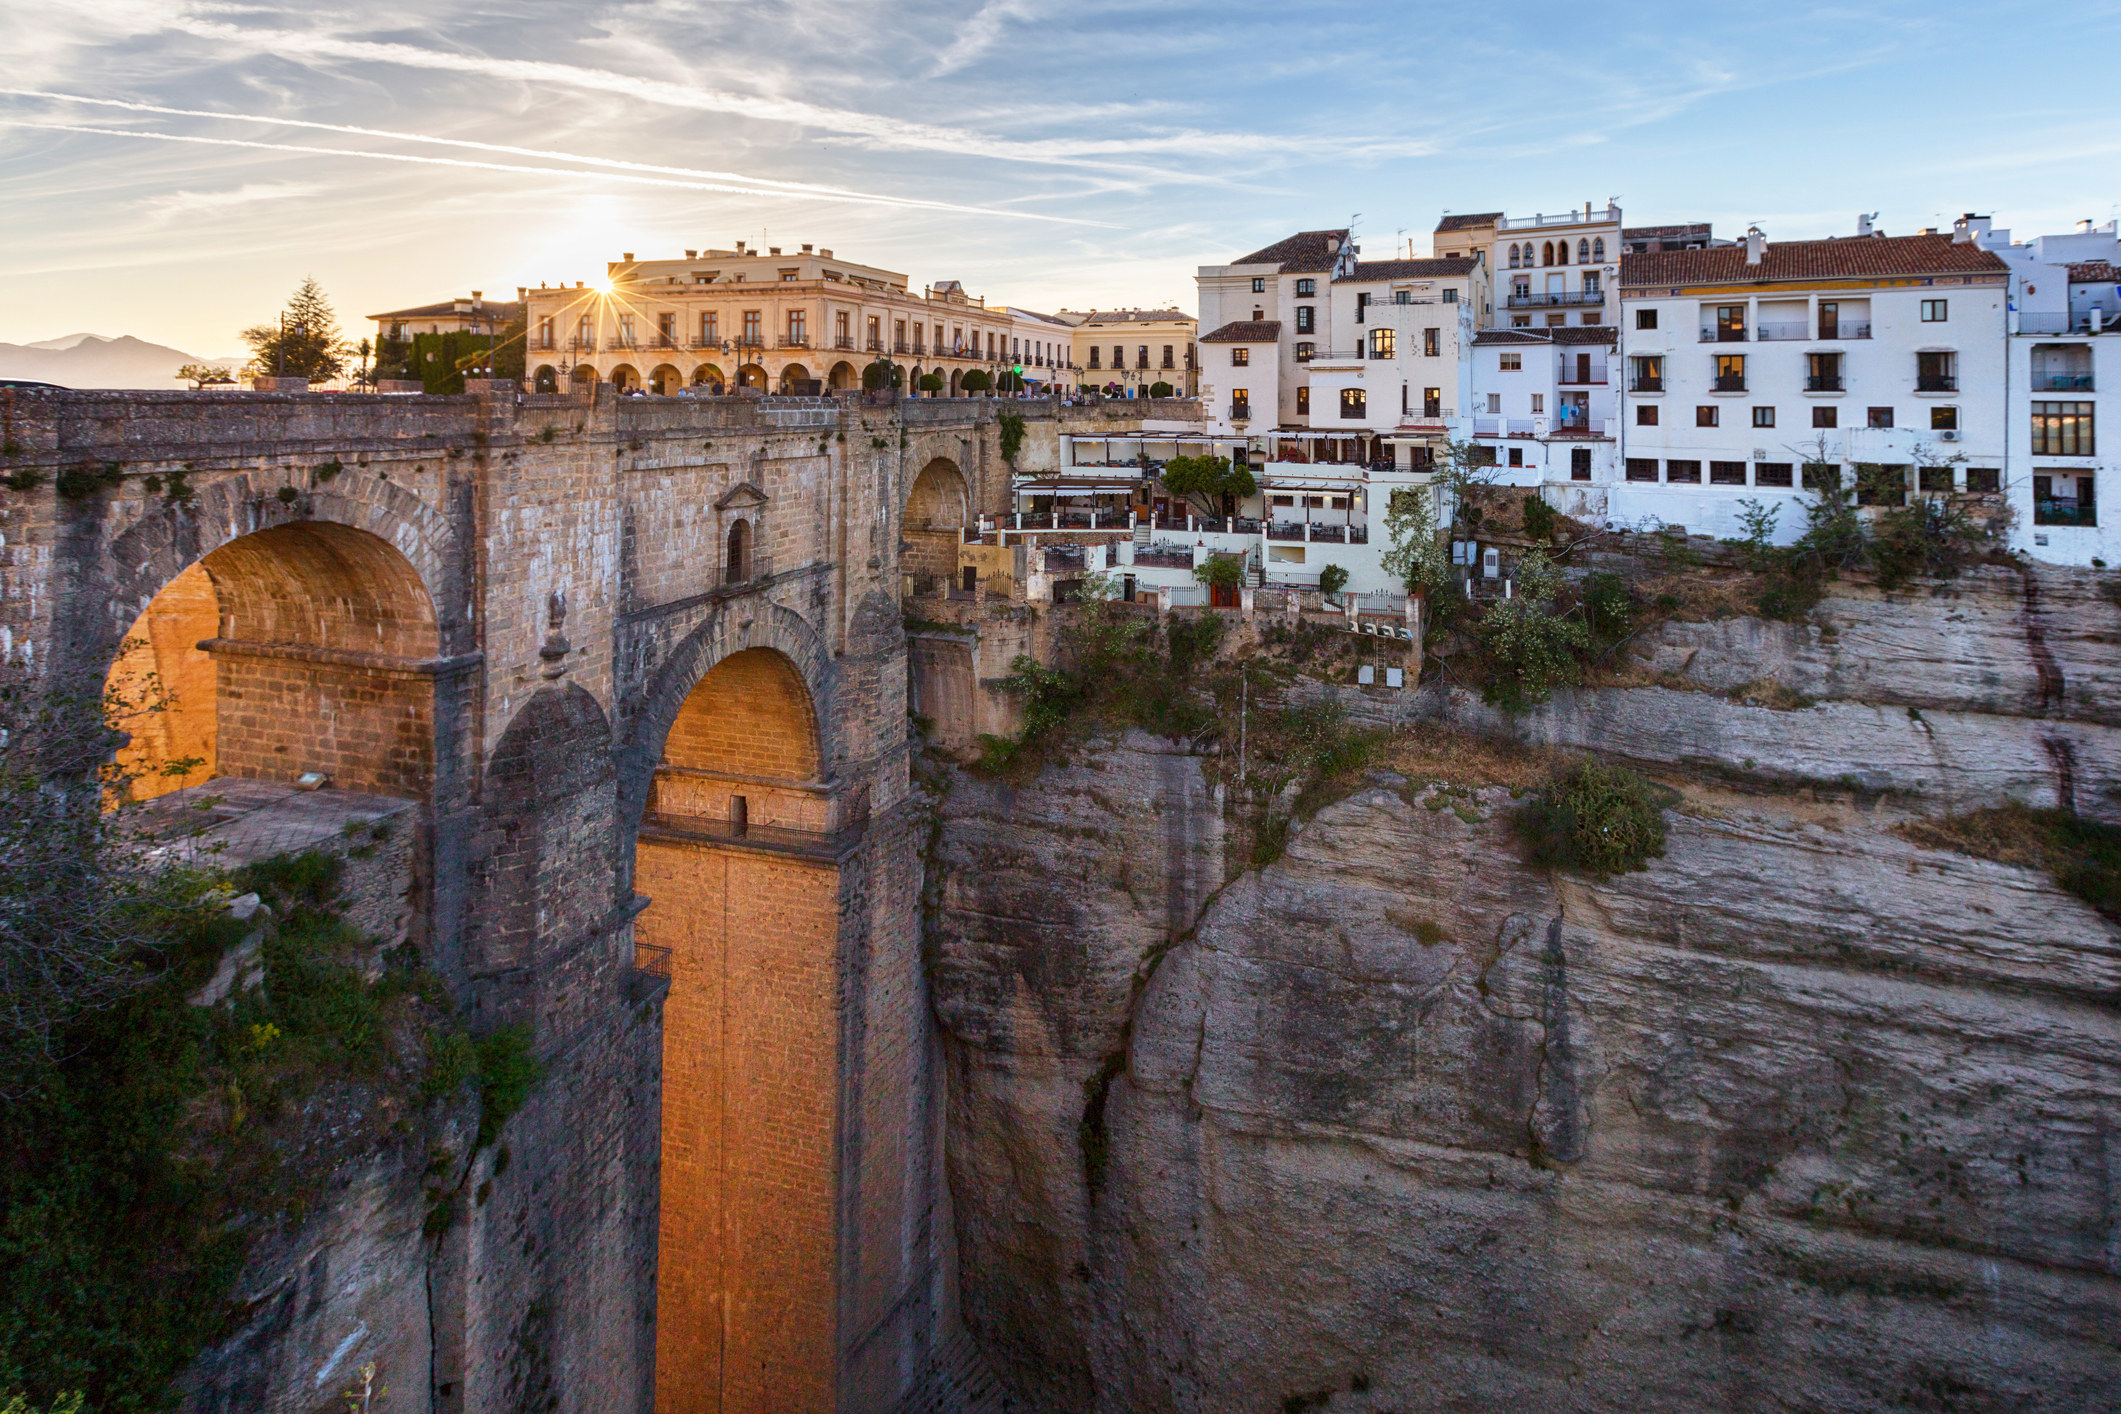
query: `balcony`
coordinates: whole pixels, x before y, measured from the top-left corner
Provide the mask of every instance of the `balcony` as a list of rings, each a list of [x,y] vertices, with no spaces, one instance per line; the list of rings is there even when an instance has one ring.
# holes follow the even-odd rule
[[[1721,393],[1742,393],[1746,391],[1746,379],[1741,375],[1722,375],[1713,379],[1713,391]]]
[[[1917,375],[1916,392],[1939,392],[1948,393],[1957,391],[1957,380],[1955,375],[1931,374],[1933,375]]]
[[[1564,366],[1560,372],[1557,381],[1561,386],[1598,386],[1608,383],[1607,370],[1603,368],[1594,368],[1587,370],[1572,370]]]
[[[671,350],[677,350],[683,346],[674,334],[668,333],[659,333],[652,341],[651,347],[656,349]]]
[[[1822,323],[1817,338],[1822,341],[1865,340],[1871,339],[1871,325],[1867,322],[1840,321],[1832,324]]]
[[[1747,331],[1743,326],[1737,327],[1704,327],[1700,329],[1699,342],[1710,343],[1743,342],[1747,341]]]
[[[2096,527],[2096,504],[2083,502],[2076,498],[2036,498],[2034,503],[2035,525]]]
[[[718,339],[710,335],[693,337],[688,344],[690,348],[697,351],[710,351],[717,350],[719,346]]]
[[[1635,393],[1661,393],[1665,391],[1665,385],[1660,376],[1639,376],[1630,381],[1629,391]]]
[[[747,333],[736,340],[736,347],[740,349],[763,349],[767,346],[763,336],[755,333]]]
[[[885,347],[881,336],[868,339],[865,346],[865,351],[878,354],[884,353]]]
[[[578,353],[593,353],[598,351],[598,341],[593,338],[577,337],[569,341],[567,347],[572,351]]]
[[[1804,341],[1808,335],[1808,325],[1802,321],[1790,322],[1764,322],[1756,326],[1756,340],[1761,341]]]
[[[778,347],[786,349],[807,349],[811,346],[806,334],[792,332],[780,339]]]
[[[847,335],[835,336],[834,345],[835,349],[845,351],[853,351],[856,347],[854,337]]]
[[[904,339],[900,339],[895,342],[892,352],[902,355],[909,353],[909,348],[907,343]]]
[[[1252,415],[1248,402],[1242,401],[1233,401],[1230,406],[1228,417],[1233,421],[1249,421]]]
[[[1523,294],[1511,293],[1506,302],[1506,307],[1512,309],[1595,306],[1605,303],[1605,296],[1601,289],[1590,290]]]
[[[1815,375],[1806,377],[1805,392],[1844,392],[1843,379],[1838,375]]]
[[[2031,376],[2031,390],[2037,392],[2094,392],[2094,376],[2090,373],[2065,373],[2037,372]]]

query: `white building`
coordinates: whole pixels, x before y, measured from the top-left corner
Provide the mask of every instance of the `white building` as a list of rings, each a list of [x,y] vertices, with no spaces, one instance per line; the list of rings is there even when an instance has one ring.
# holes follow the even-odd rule
[[[1026,384],[1045,384],[1056,380],[1068,382],[1066,372],[1073,335],[1073,326],[1058,316],[1010,306],[1005,309],[1011,323],[1007,361],[1011,368],[1021,368]]]
[[[1619,396],[1623,470],[1608,496],[1608,519],[1615,523],[1661,522],[1720,536],[1741,535],[1741,502],[1750,499],[1780,507],[1776,536],[1785,543],[1803,530],[1801,491],[1808,463],[1827,467],[1864,502],[1881,500],[1879,475],[1859,487],[1858,464],[1886,468],[1885,502],[1923,493],[2000,494],[2006,461],[2005,326],[2009,268],[1965,232],[1893,237],[1867,231],[1851,238],[1771,243],[1756,229],[1740,244],[1622,256],[1621,344],[1626,382]]]
[[[1235,429],[1241,421],[1230,416],[1233,407],[1245,408],[1244,425],[1269,428],[1303,426],[1309,415],[1297,413],[1297,389],[1309,386],[1301,365],[1344,342],[1352,347],[1353,337],[1335,330],[1330,290],[1335,277],[1353,270],[1359,252],[1345,229],[1301,232],[1223,266],[1201,266],[1196,273],[1202,348],[1201,391],[1212,426]],[[1234,363],[1209,345],[1211,339],[1259,348],[1258,330],[1272,324],[1270,370],[1245,355]],[[1246,400],[1231,397],[1238,389],[1250,393]]]
[[[1496,311],[1481,318],[1481,326],[1526,329],[1612,325],[1617,313],[1617,274],[1623,239],[1620,207],[1611,203],[1599,210],[1587,202],[1582,210],[1512,219],[1502,212],[1444,216],[1432,235],[1435,256],[1483,254],[1494,274]]]
[[[1471,365],[1472,407],[1461,433],[1498,469],[1495,478],[1501,484],[1546,486],[1546,500],[1570,515],[1596,520],[1606,514],[1606,491],[1618,478],[1617,329],[1609,326],[1485,330],[1475,336]]]
[[[2008,357],[2008,493],[2016,514],[2012,544],[2040,561],[2081,565],[2121,563],[2121,531],[2115,524],[2116,495],[2121,495],[2121,458],[2099,456],[2097,438],[2103,399],[2110,430],[2121,402],[2121,252],[2114,222],[2096,228],[2087,220],[2073,232],[2013,243],[2007,230],[1993,230],[1988,219],[1968,213],[1953,225],[2010,266],[2012,303]]]

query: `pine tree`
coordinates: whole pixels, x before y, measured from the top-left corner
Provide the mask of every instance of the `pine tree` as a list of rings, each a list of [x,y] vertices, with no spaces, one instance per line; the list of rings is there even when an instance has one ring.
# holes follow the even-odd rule
[[[313,381],[327,381],[343,374],[351,348],[342,337],[333,308],[315,277],[307,277],[289,300],[280,320],[273,324],[262,324],[243,331],[241,336],[251,349],[256,372],[263,376],[305,377]]]

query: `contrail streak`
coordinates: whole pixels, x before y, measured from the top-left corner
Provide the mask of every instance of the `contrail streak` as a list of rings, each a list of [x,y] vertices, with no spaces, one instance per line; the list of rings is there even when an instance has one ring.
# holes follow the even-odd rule
[[[490,171],[595,179],[669,188],[718,192],[754,197],[773,197],[812,201],[840,201],[889,206],[922,206],[932,209],[1065,224],[1092,225],[1102,224],[1078,219],[1007,210],[920,203],[889,197],[755,187],[731,183],[660,177],[627,172],[571,169],[294,144],[275,143],[7,118],[0,118],[0,126],[266,151],[333,156]]]
[[[559,151],[267,115],[190,109],[51,91],[0,87],[0,94],[98,106],[150,114],[265,124],[449,147],[607,168],[715,181],[737,182],[794,193],[809,193],[841,199],[879,202],[964,213],[991,214],[987,209],[928,200],[862,192],[834,186],[755,177],[739,173],[634,162]]]

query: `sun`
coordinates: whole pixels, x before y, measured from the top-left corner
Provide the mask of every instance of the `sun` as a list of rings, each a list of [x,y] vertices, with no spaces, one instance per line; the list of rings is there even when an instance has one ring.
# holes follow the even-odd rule
[[[613,285],[608,275],[598,277],[588,283],[599,293],[607,295],[611,293]]]

